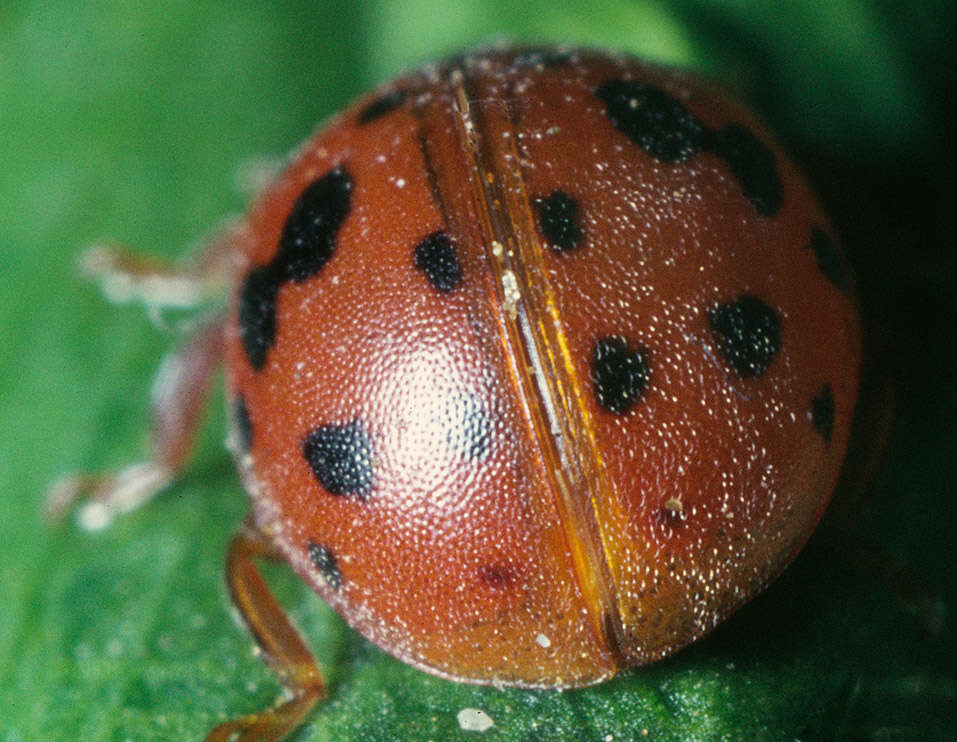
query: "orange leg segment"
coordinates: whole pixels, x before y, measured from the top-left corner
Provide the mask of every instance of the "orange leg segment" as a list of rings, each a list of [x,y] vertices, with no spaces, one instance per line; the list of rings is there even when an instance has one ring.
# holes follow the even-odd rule
[[[232,539],[227,558],[227,579],[233,603],[253,636],[266,661],[284,685],[291,698],[264,712],[248,715],[215,727],[206,738],[206,742],[276,742],[299,726],[317,701],[326,694],[323,676],[313,656],[268,587],[254,561],[258,558],[276,560],[282,559],[264,534],[248,521]]]

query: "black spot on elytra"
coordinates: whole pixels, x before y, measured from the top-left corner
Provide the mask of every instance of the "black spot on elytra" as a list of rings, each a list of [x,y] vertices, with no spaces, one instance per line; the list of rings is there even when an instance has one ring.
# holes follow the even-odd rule
[[[238,313],[241,338],[248,360],[255,370],[260,370],[264,366],[268,352],[275,342],[277,329],[276,314],[276,303],[279,291],[284,283],[290,281],[301,283],[316,275],[331,257],[335,249],[338,232],[349,211],[352,181],[345,169],[340,166],[312,182],[298,197],[284,225],[276,254],[267,265],[253,267],[247,274],[240,288]]]
[[[837,288],[841,291],[847,293],[851,291],[851,283],[848,275],[844,269],[839,251],[833,240],[819,226],[813,226],[808,247],[814,254],[819,268],[823,275]]]
[[[331,588],[338,590],[342,584],[342,575],[336,557],[329,547],[316,543],[310,540],[308,543],[308,553],[311,561],[325,581]]]
[[[236,428],[237,442],[241,452],[246,453],[251,449],[253,441],[253,429],[249,411],[243,396],[239,394],[234,403],[234,414],[233,418]]]
[[[462,270],[454,246],[446,232],[439,231],[431,234],[424,239],[417,245],[414,251],[414,263],[417,268],[423,271],[433,286],[441,292],[446,293],[452,291],[460,282],[462,278]]]
[[[240,288],[238,307],[238,320],[242,343],[248,359],[254,369],[259,370],[264,366],[268,351],[275,342],[276,328],[276,303],[280,282],[276,280],[275,272],[267,267],[253,267],[246,276]]]
[[[360,124],[366,124],[389,113],[402,105],[406,98],[406,92],[402,90],[396,89],[385,94],[374,100],[362,109],[358,114],[357,119]]]
[[[579,206],[577,201],[561,190],[554,190],[547,197],[535,199],[534,204],[537,214],[540,231],[551,248],[557,251],[565,251],[574,249],[579,246],[583,235],[579,220]]]
[[[758,213],[765,216],[772,216],[779,210],[782,200],[782,187],[774,155],[769,148],[744,127],[739,125],[731,125],[714,135],[714,152],[728,162],[744,193]]]
[[[684,160],[696,153],[702,146],[705,129],[696,117],[687,110],[680,102],[657,87],[643,83],[625,80],[611,80],[598,87],[596,95],[605,102],[607,114],[613,125],[654,158],[664,162],[676,162]]]
[[[351,179],[342,167],[338,167],[312,182],[298,197],[284,225],[280,240],[279,250],[270,265],[274,266],[282,279],[301,283],[315,275],[331,258],[335,248],[338,231],[349,211],[352,186]]]
[[[767,370],[780,346],[780,320],[776,311],[759,299],[751,295],[745,294],[734,301],[721,304],[709,310],[709,321],[720,353],[740,377],[759,377]]]
[[[491,565],[483,565],[478,568],[478,574],[481,581],[486,585],[494,589],[504,589],[509,587],[515,583],[518,576],[514,568],[507,564],[493,564]]]
[[[446,439],[449,446],[466,457],[474,459],[481,458],[490,450],[492,435],[492,424],[480,402],[475,396],[468,394],[461,394],[450,397],[446,403],[443,423],[446,428]]]
[[[307,434],[302,443],[302,453],[320,484],[330,493],[336,495],[354,495],[364,500],[368,497],[373,485],[372,448],[370,438],[361,423],[357,419],[343,425],[328,424],[320,426]]]
[[[597,87],[596,94],[605,104],[606,114],[613,125],[651,156],[664,163],[682,162],[701,151],[712,151],[727,162],[745,195],[759,214],[772,217],[781,207],[783,189],[773,152],[744,126],[732,124],[720,131],[708,128],[678,100],[661,89],[649,84],[628,80],[612,79]]]
[[[825,442],[830,443],[835,417],[835,405],[832,388],[829,384],[825,383],[811,402],[810,417],[813,428],[824,438]]]
[[[592,378],[598,400],[603,407],[617,414],[623,414],[629,411],[649,384],[651,372],[648,362],[649,351],[645,347],[629,348],[625,339],[619,336],[609,336],[598,339],[595,344],[592,362]]]

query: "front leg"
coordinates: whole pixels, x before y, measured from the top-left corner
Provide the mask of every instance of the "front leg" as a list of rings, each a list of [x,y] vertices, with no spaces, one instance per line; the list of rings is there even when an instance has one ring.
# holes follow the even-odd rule
[[[247,224],[241,220],[230,220],[218,229],[204,244],[197,254],[184,263],[176,263],[143,255],[118,244],[105,242],[92,246],[80,254],[79,267],[84,276],[98,284],[106,298],[115,303],[142,303],[153,318],[163,309],[194,309],[209,301],[219,299],[230,287],[249,238]]]
[[[290,699],[271,709],[227,722],[216,727],[206,736],[206,742],[226,742],[233,739],[239,742],[276,742],[300,725],[317,701],[326,694],[323,676],[313,656],[286,614],[270,591],[254,561],[258,558],[282,561],[282,557],[265,535],[248,520],[232,540],[227,557],[227,580],[232,600],[267,662],[291,695]]]

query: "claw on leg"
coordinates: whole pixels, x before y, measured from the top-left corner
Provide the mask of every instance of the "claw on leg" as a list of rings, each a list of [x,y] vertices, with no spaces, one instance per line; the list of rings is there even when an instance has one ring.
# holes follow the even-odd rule
[[[282,739],[299,725],[316,702],[317,698],[304,695],[294,698],[262,714],[252,714],[217,726],[209,733],[204,742],[276,742]]]
[[[205,742],[251,741],[277,742],[299,726],[319,699],[326,695],[323,676],[312,654],[266,584],[254,560],[259,559],[282,560],[269,539],[248,521],[232,539],[227,559],[227,579],[233,603],[263,654],[265,660],[283,683],[292,698],[264,712],[245,716],[217,726],[205,737]]]

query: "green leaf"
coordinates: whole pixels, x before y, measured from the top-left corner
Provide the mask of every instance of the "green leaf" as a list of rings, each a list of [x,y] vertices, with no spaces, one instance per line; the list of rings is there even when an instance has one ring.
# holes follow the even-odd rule
[[[574,11],[554,3],[509,4],[503,1],[237,4],[175,1],[159,4],[9,0],[0,9],[0,426],[0,741],[199,739],[215,722],[271,704],[281,690],[231,616],[221,577],[226,542],[249,507],[222,446],[223,414],[216,404],[188,474],[159,499],[95,535],[68,524],[50,529],[40,517],[43,490],[61,472],[115,467],[143,455],[149,382],[163,353],[181,338],[175,313],[160,330],[139,309],[110,306],[75,274],[74,259],[81,246],[105,236],[129,242],[147,254],[177,256],[245,202],[232,185],[241,165],[289,150],[352,96],[411,63],[498,37],[610,45],[697,67],[750,95],[804,156],[844,230],[861,276],[863,306],[878,328],[882,367],[897,379],[896,427],[884,466],[849,537],[821,531],[778,583],[704,640],[664,662],[631,671],[599,687],[571,692],[498,690],[445,682],[400,664],[358,637],[285,569],[269,570],[270,580],[317,652],[329,676],[331,696],[294,738],[298,740],[636,740],[951,739],[957,736],[957,645],[944,612],[955,605],[953,490],[957,475],[957,274],[951,240],[956,168],[945,110],[954,60],[944,28],[954,28],[954,11],[942,0],[908,9],[905,19],[887,2],[589,2]],[[481,709],[495,722],[486,732],[462,731],[457,716],[464,709]]]

